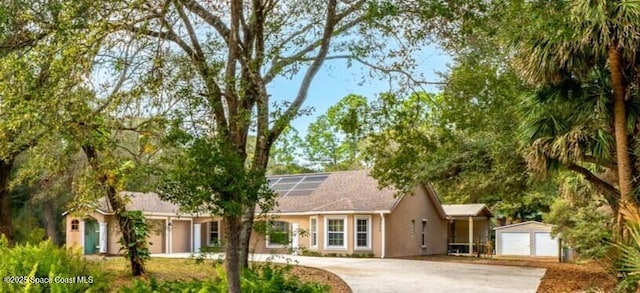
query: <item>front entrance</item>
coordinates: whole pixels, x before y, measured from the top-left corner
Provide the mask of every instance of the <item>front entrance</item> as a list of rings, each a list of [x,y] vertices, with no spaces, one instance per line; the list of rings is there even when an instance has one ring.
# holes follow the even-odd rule
[[[84,254],[97,254],[99,247],[99,232],[100,230],[98,222],[94,219],[84,219]]]

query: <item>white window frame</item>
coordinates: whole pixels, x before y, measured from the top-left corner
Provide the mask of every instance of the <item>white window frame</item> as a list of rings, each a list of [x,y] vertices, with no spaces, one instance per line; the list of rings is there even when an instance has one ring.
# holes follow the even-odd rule
[[[273,220],[272,223],[278,222],[282,222],[287,224],[288,226],[288,232],[289,238],[287,242],[287,244],[274,244],[270,243],[270,239],[269,234],[270,234],[269,229],[271,229],[271,225],[269,224],[267,228],[267,233],[265,239],[265,244],[266,248],[283,248],[290,244],[293,231],[292,232],[292,227],[291,223],[284,221],[277,220]]]
[[[348,224],[346,215],[339,215],[333,216],[324,216],[324,246],[326,250],[346,250],[348,246],[348,240],[347,236]],[[343,234],[343,238],[344,242],[342,246],[329,245],[329,220],[342,220],[344,229]]]
[[[315,249],[317,249],[319,240],[318,235],[318,217],[316,216],[311,216],[309,219],[309,247]],[[315,230],[314,228],[311,221],[315,221]],[[315,244],[313,243],[314,237],[315,234]]]
[[[354,250],[371,250],[372,236],[372,219],[371,215],[356,215],[355,217],[354,215],[353,227],[354,225],[353,232],[354,236],[353,240]],[[367,222],[367,246],[358,246],[358,229],[357,224],[358,220],[366,220]]]
[[[213,220],[208,222],[207,223],[207,244],[208,246],[212,245],[211,240],[211,233],[212,223],[215,222],[217,223],[217,227],[218,241],[219,243],[217,244],[222,244],[220,243],[221,239],[221,224],[219,220]]]

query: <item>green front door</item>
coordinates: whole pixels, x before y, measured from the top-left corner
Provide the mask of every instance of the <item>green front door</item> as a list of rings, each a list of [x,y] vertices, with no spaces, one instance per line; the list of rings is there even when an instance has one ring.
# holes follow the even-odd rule
[[[84,238],[84,254],[95,254],[98,252],[99,230],[99,225],[97,221],[92,219],[85,219]]]

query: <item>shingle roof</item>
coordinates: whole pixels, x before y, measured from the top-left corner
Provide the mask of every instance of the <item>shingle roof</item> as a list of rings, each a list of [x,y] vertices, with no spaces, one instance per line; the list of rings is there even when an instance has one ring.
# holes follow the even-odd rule
[[[447,216],[455,217],[458,216],[479,216],[483,214],[484,211],[486,216],[492,216],[492,214],[485,204],[453,204],[451,205],[442,205],[443,208]]]
[[[394,197],[395,190],[390,188],[378,189],[378,182],[368,174],[367,170],[357,170],[353,171],[342,171],[330,173],[325,173],[329,176],[314,190],[310,194],[301,196],[280,196],[278,200],[278,206],[274,208],[274,212],[279,213],[310,212],[347,211],[390,211],[400,199],[400,197]]]
[[[179,206],[168,201],[162,201],[156,193],[125,192],[121,193],[129,196],[129,201],[126,206],[127,210],[139,210],[148,213],[178,213],[179,209]],[[105,197],[103,197],[98,200],[98,210],[99,210],[105,213],[109,213],[113,212]]]
[[[328,176],[315,189],[306,195],[280,194],[277,206],[273,209],[274,213],[342,212],[346,211],[379,212],[390,212],[403,197],[395,197],[396,190],[391,188],[378,189],[378,181],[370,176],[367,170],[355,170],[353,171],[342,171],[322,174]],[[127,210],[140,210],[146,213],[179,213],[179,206],[170,202],[161,200],[156,193],[123,192],[130,196],[130,201],[127,205]],[[98,200],[98,210],[104,213],[112,212],[104,197]],[[269,176],[270,179],[275,177],[302,176],[300,175],[282,175],[278,176]],[[435,198],[434,205],[440,202]],[[321,174],[308,174],[311,176],[316,176]]]

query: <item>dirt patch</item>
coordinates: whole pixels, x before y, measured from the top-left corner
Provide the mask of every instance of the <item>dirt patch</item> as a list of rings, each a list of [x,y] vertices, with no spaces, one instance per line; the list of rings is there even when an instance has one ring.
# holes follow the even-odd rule
[[[293,265],[291,273],[299,277],[301,281],[310,282],[315,282],[329,285],[331,288],[331,292],[340,293],[351,293],[352,291],[350,287],[338,276],[330,272],[320,269],[297,265]]]
[[[408,259],[435,261],[440,261],[466,263],[528,267],[543,268],[548,269],[542,279],[537,292],[545,293],[550,292],[611,292],[615,289],[616,282],[615,278],[608,274],[602,266],[595,262],[591,262],[579,264],[563,263],[558,263],[556,258],[479,258],[459,256],[423,256],[419,257],[409,257]]]

